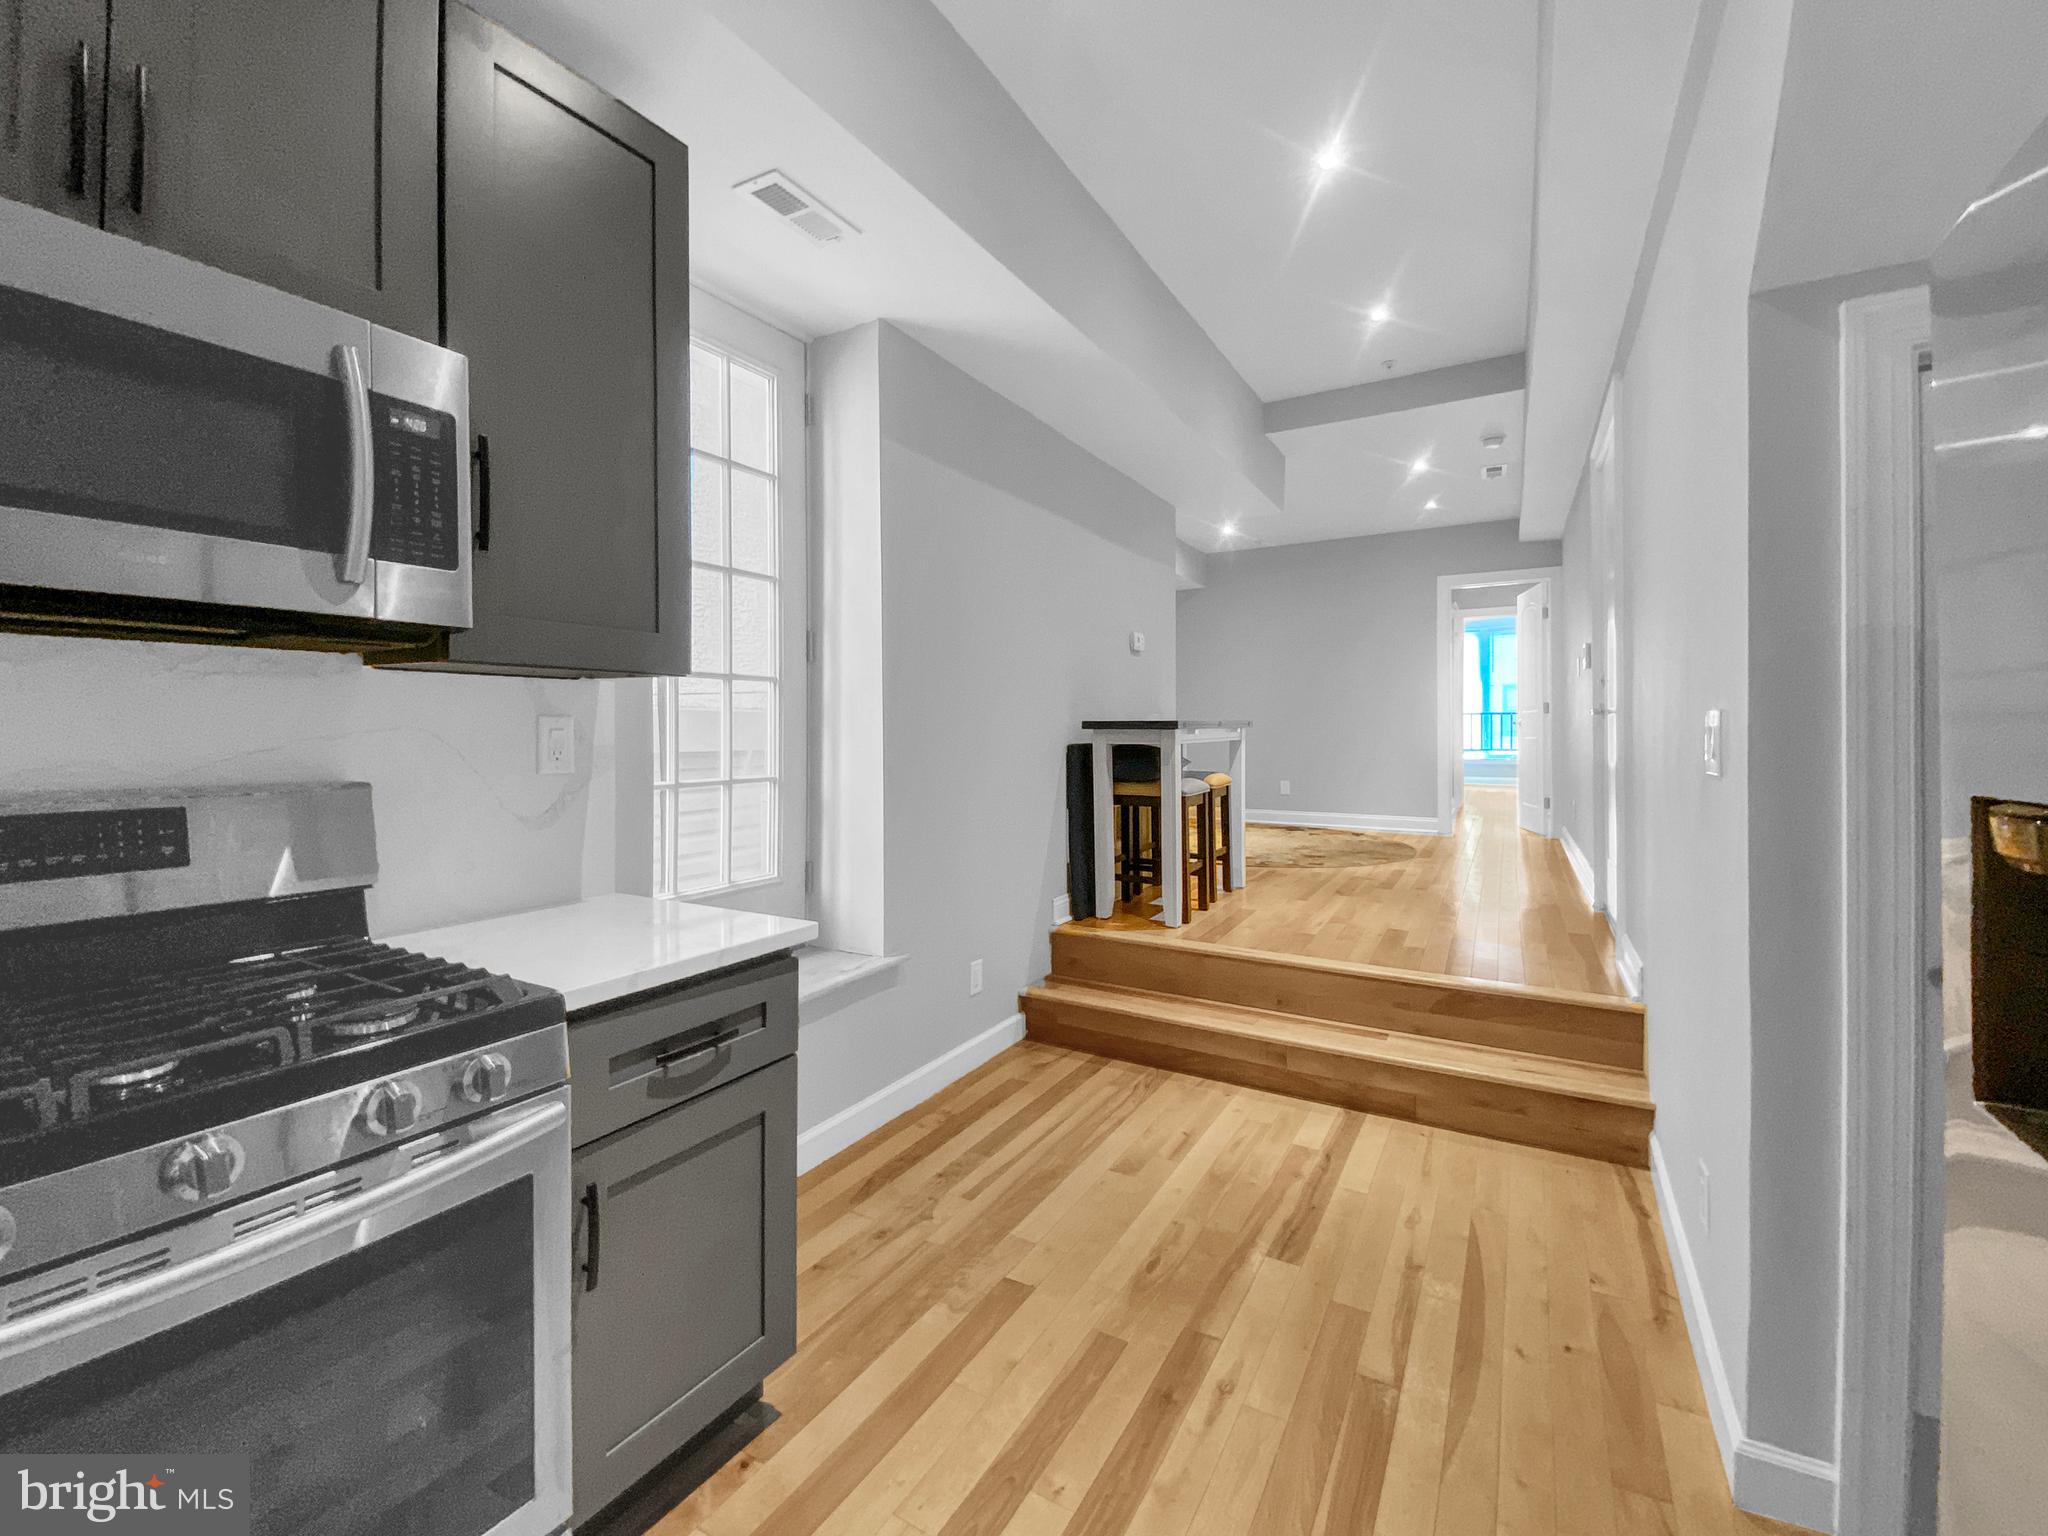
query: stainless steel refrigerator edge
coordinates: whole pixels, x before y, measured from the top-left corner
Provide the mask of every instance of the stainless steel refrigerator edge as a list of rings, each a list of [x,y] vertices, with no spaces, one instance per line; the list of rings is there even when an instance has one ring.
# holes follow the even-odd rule
[[[1973,1011],[1973,902],[1971,798],[2048,802],[2048,125],[1968,209],[1934,258],[1934,377],[1928,396],[1926,566],[1938,711],[1945,1084],[1940,1530],[1947,1536],[1985,1536],[2040,1528],[2048,1493],[2048,1159],[1975,1097],[1973,1051],[1986,1036]],[[2048,1018],[2020,1019],[2024,1036],[2048,1039]]]

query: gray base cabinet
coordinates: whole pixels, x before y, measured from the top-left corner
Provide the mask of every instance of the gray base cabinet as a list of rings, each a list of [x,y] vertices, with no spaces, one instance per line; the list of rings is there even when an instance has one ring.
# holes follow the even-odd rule
[[[751,1393],[795,1348],[796,1094],[794,961],[785,957],[698,986],[571,1021],[574,1135],[634,1119],[577,1147],[572,1160],[572,1194],[576,1202],[573,1303],[574,1501],[578,1524],[588,1520]]]
[[[468,356],[475,492],[474,627],[449,636],[443,664],[471,669],[593,675],[686,674],[689,664],[687,151],[680,143],[493,22],[452,2],[446,9],[444,96],[445,344]]]

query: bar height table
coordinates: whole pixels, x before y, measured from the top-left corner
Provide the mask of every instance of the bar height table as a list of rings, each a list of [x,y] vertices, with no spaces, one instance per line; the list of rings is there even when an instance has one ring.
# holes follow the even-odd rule
[[[1108,916],[1115,910],[1115,836],[1113,806],[1113,748],[1124,744],[1157,748],[1161,769],[1157,835],[1160,842],[1161,908],[1158,920],[1170,929],[1184,924],[1185,877],[1168,879],[1168,833],[1179,826],[1182,750],[1196,743],[1228,742],[1231,783],[1227,889],[1240,890],[1245,884],[1244,812],[1247,801],[1245,743],[1251,721],[1241,720],[1083,720],[1083,728],[1092,734],[1095,859],[1095,915]]]

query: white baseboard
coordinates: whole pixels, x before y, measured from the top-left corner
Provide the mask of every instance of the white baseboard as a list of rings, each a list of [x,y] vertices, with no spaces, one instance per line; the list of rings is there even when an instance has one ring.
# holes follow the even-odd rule
[[[1642,1000],[1644,968],[1642,958],[1625,932],[1616,927],[1610,914],[1608,920],[1615,944],[1616,961],[1631,997],[1638,1001]]]
[[[1750,1512],[1827,1533],[1835,1529],[1838,1475],[1836,1466],[1747,1437],[1706,1304],[1704,1291],[1658,1137],[1653,1132],[1650,1143],[1654,1187],[1696,1363],[1708,1401],[1709,1415],[1735,1504]]]
[[[1058,927],[1072,920],[1072,903],[1071,894],[1063,892],[1055,898],[1052,907],[1052,926]]]
[[[1597,911],[1600,907],[1596,897],[1596,887],[1593,867],[1583,851],[1576,842],[1569,827],[1560,828],[1560,839],[1564,852],[1589,908]]]
[[[1388,832],[1419,835],[1438,835],[1440,830],[1435,816],[1409,816],[1303,812],[1246,809],[1247,822],[1293,827]]]
[[[912,1108],[1025,1037],[1025,1019],[1018,1012],[798,1135],[798,1171],[802,1174]]]

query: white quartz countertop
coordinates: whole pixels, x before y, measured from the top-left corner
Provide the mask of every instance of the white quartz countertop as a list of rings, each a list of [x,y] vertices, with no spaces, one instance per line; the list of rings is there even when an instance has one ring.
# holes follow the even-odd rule
[[[504,974],[561,991],[571,1012],[810,943],[820,932],[814,922],[626,894],[607,894],[573,903],[388,937],[391,944]]]

